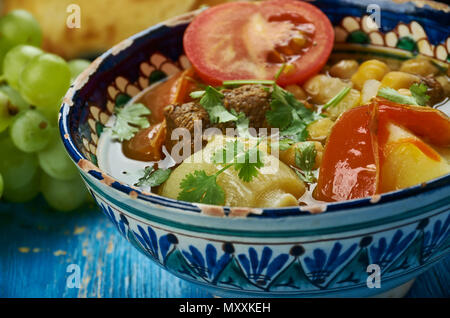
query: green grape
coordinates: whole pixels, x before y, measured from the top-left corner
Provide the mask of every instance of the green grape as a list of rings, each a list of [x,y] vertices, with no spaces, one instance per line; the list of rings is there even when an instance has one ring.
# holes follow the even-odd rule
[[[10,108],[10,101],[7,95],[0,91],[0,132],[2,132],[6,130],[10,124],[12,119],[10,115],[9,106]]]
[[[31,180],[27,183],[20,187],[12,189],[8,188],[5,188],[3,198],[7,201],[14,203],[21,203],[30,201],[38,195],[40,191],[40,177],[41,173],[38,171]]]
[[[4,138],[0,140],[0,172],[3,177],[4,187],[5,191],[22,188],[26,185],[31,182],[31,181],[39,171],[38,161],[36,155],[22,152],[15,147],[10,138]]]
[[[43,150],[47,145],[50,139],[52,128],[46,117],[36,110],[27,110],[19,115],[12,124],[10,128],[10,137],[16,147],[23,152],[31,153]]]
[[[40,47],[42,42],[42,32],[39,24],[37,20],[28,12],[24,10],[15,10],[10,12],[4,16],[0,20],[0,35],[8,41],[14,45],[25,44],[34,45],[32,46]]]
[[[78,176],[78,171],[74,164],[71,160],[66,152],[63,144],[58,134],[54,133],[51,138],[51,140],[48,145],[45,149],[38,153],[38,157],[39,163],[43,171],[47,173],[50,176],[56,179],[65,181],[72,180]]]
[[[29,62],[31,59],[44,53],[41,49],[28,45],[18,45],[9,51],[6,55],[3,62],[3,73],[10,86],[18,90],[18,85],[20,74],[24,68]]]
[[[4,58],[8,52],[13,46],[13,44],[8,41],[8,40],[0,36],[0,74],[3,74],[3,62]]]
[[[74,179],[70,181],[63,181],[55,179],[43,173],[41,184],[41,190],[48,204],[55,209],[61,211],[70,211],[75,209],[81,206],[86,200],[87,191],[80,177]]]
[[[70,70],[64,59],[52,54],[45,53],[32,59],[23,70],[20,75],[19,84],[19,90],[23,97],[31,104],[44,109],[61,102],[62,98],[69,88],[71,75]]]
[[[90,61],[82,59],[76,59],[68,62],[71,74],[71,81],[73,82],[76,78],[80,74],[90,65]]]
[[[3,178],[1,174],[0,175],[0,200],[3,194],[4,186]]]
[[[7,95],[9,98],[11,104],[16,107],[21,111],[22,110],[26,110],[30,108],[30,104],[23,99],[23,98],[18,91],[7,85],[1,85],[0,87],[0,91]]]

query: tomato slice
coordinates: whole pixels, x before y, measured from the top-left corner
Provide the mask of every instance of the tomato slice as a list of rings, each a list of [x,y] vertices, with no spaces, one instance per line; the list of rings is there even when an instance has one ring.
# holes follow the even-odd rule
[[[383,99],[376,99],[373,103],[352,109],[342,114],[335,124],[326,145],[319,173],[318,183],[314,195],[316,199],[324,201],[340,201],[366,197],[382,192],[385,187],[380,175],[385,161],[385,155],[388,151],[387,143],[390,135],[389,126],[394,124],[407,130],[418,137],[434,146],[445,147],[450,147],[450,119],[444,114],[438,110],[426,107],[397,104]],[[402,141],[413,144],[432,160],[439,161],[440,157],[431,147],[421,141],[411,139]]]
[[[276,82],[281,86],[297,83],[301,83],[321,70],[330,55],[333,46],[334,36],[334,30],[327,16],[313,5],[301,1],[287,0],[273,0],[260,2],[235,2],[219,5],[206,10],[197,16],[188,27],[184,36],[184,48],[188,58],[201,78],[209,85],[221,85],[224,80],[255,79],[264,79],[273,80],[282,65],[286,64],[284,71]]]

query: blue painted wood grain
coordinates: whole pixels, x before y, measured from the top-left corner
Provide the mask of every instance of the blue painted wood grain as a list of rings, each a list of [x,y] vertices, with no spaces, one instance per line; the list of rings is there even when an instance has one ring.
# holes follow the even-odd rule
[[[66,214],[50,210],[41,197],[30,203],[24,204],[12,204],[0,203],[0,297],[98,297],[105,298],[126,297],[141,298],[176,297],[189,298],[212,297],[213,295],[202,288],[179,279],[158,267],[134,249],[117,231],[104,215],[92,205],[74,213]],[[407,297],[450,297],[450,256],[418,278],[409,293]],[[79,289],[67,287],[67,280],[71,274],[66,271],[70,264],[79,265],[81,272],[81,285]]]

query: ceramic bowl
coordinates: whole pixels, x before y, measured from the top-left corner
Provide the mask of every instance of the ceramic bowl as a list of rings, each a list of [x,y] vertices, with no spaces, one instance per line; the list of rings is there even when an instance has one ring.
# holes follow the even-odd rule
[[[177,276],[212,289],[214,293],[221,295],[305,297],[325,296],[330,297],[387,295],[390,290],[395,295],[402,295],[415,277],[449,254],[450,248],[449,230],[450,220],[450,174],[422,185],[378,196],[345,202],[309,207],[298,207],[271,209],[255,209],[209,206],[178,201],[143,192],[136,188],[116,180],[97,167],[97,143],[106,123],[114,111],[148,86],[189,66],[189,62],[183,54],[182,37],[188,23],[199,12],[194,12],[154,26],[122,42],[98,58],[75,82],[66,95],[60,114],[59,126],[66,149],[78,168],[87,186],[103,212],[132,245],[162,267]],[[443,4],[418,2],[397,3],[384,0],[371,0],[370,4],[381,10],[381,28],[373,30],[364,23],[371,11],[357,0],[317,1],[312,2],[328,15],[335,27],[336,41],[334,54],[356,54],[362,57],[368,53],[397,63],[418,54],[430,56],[439,67],[448,68],[450,47],[449,28],[449,8]]]

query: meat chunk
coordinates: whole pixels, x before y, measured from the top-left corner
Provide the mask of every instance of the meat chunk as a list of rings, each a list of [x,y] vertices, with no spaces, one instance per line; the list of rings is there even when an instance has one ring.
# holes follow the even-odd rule
[[[237,113],[244,112],[249,119],[250,123],[250,127],[257,128],[267,127],[265,119],[265,115],[268,110],[270,110],[270,92],[266,91],[261,85],[244,85],[237,88],[221,91],[224,95],[224,106],[228,109],[234,109]]]
[[[184,128],[188,130],[191,135],[191,150],[190,154],[194,153],[194,125],[195,121],[202,121],[202,130],[211,127],[208,112],[200,105],[194,102],[190,102],[181,105],[177,104],[166,106],[164,109],[164,114],[167,124],[166,143],[165,143],[167,150],[171,153],[173,148],[180,140],[172,140],[172,132],[178,128]],[[189,154],[180,154],[183,159],[189,156]]]
[[[193,102],[189,102],[181,105],[169,105],[164,108],[164,115],[166,119],[168,127],[168,131],[181,127],[185,128],[189,130],[192,134],[194,130],[194,121],[199,120],[203,122],[203,127],[210,126],[210,122],[208,113],[202,106],[198,104]]]
[[[216,124],[211,124],[208,112],[202,106],[196,102],[191,102],[180,105],[178,104],[169,105],[164,108],[164,116],[167,123],[166,148],[170,153],[179,140],[172,140],[172,132],[177,128],[184,128],[188,130],[191,135],[191,153],[194,153],[194,122],[198,120],[202,122],[202,130],[213,127],[220,129],[225,134],[227,128],[235,128],[235,123],[231,122]],[[243,112],[250,121],[250,127],[255,128],[267,127],[265,118],[265,114],[270,108],[270,93],[263,88],[263,86],[257,85],[246,85],[233,89],[223,90],[224,98],[223,102],[225,107],[229,110],[233,109],[238,113]]]
[[[428,87],[427,94],[430,98],[427,104],[430,106],[434,106],[436,104],[440,102],[446,97],[445,94],[444,90],[441,84],[432,76],[427,76],[425,77],[421,77],[421,82],[425,84]]]

